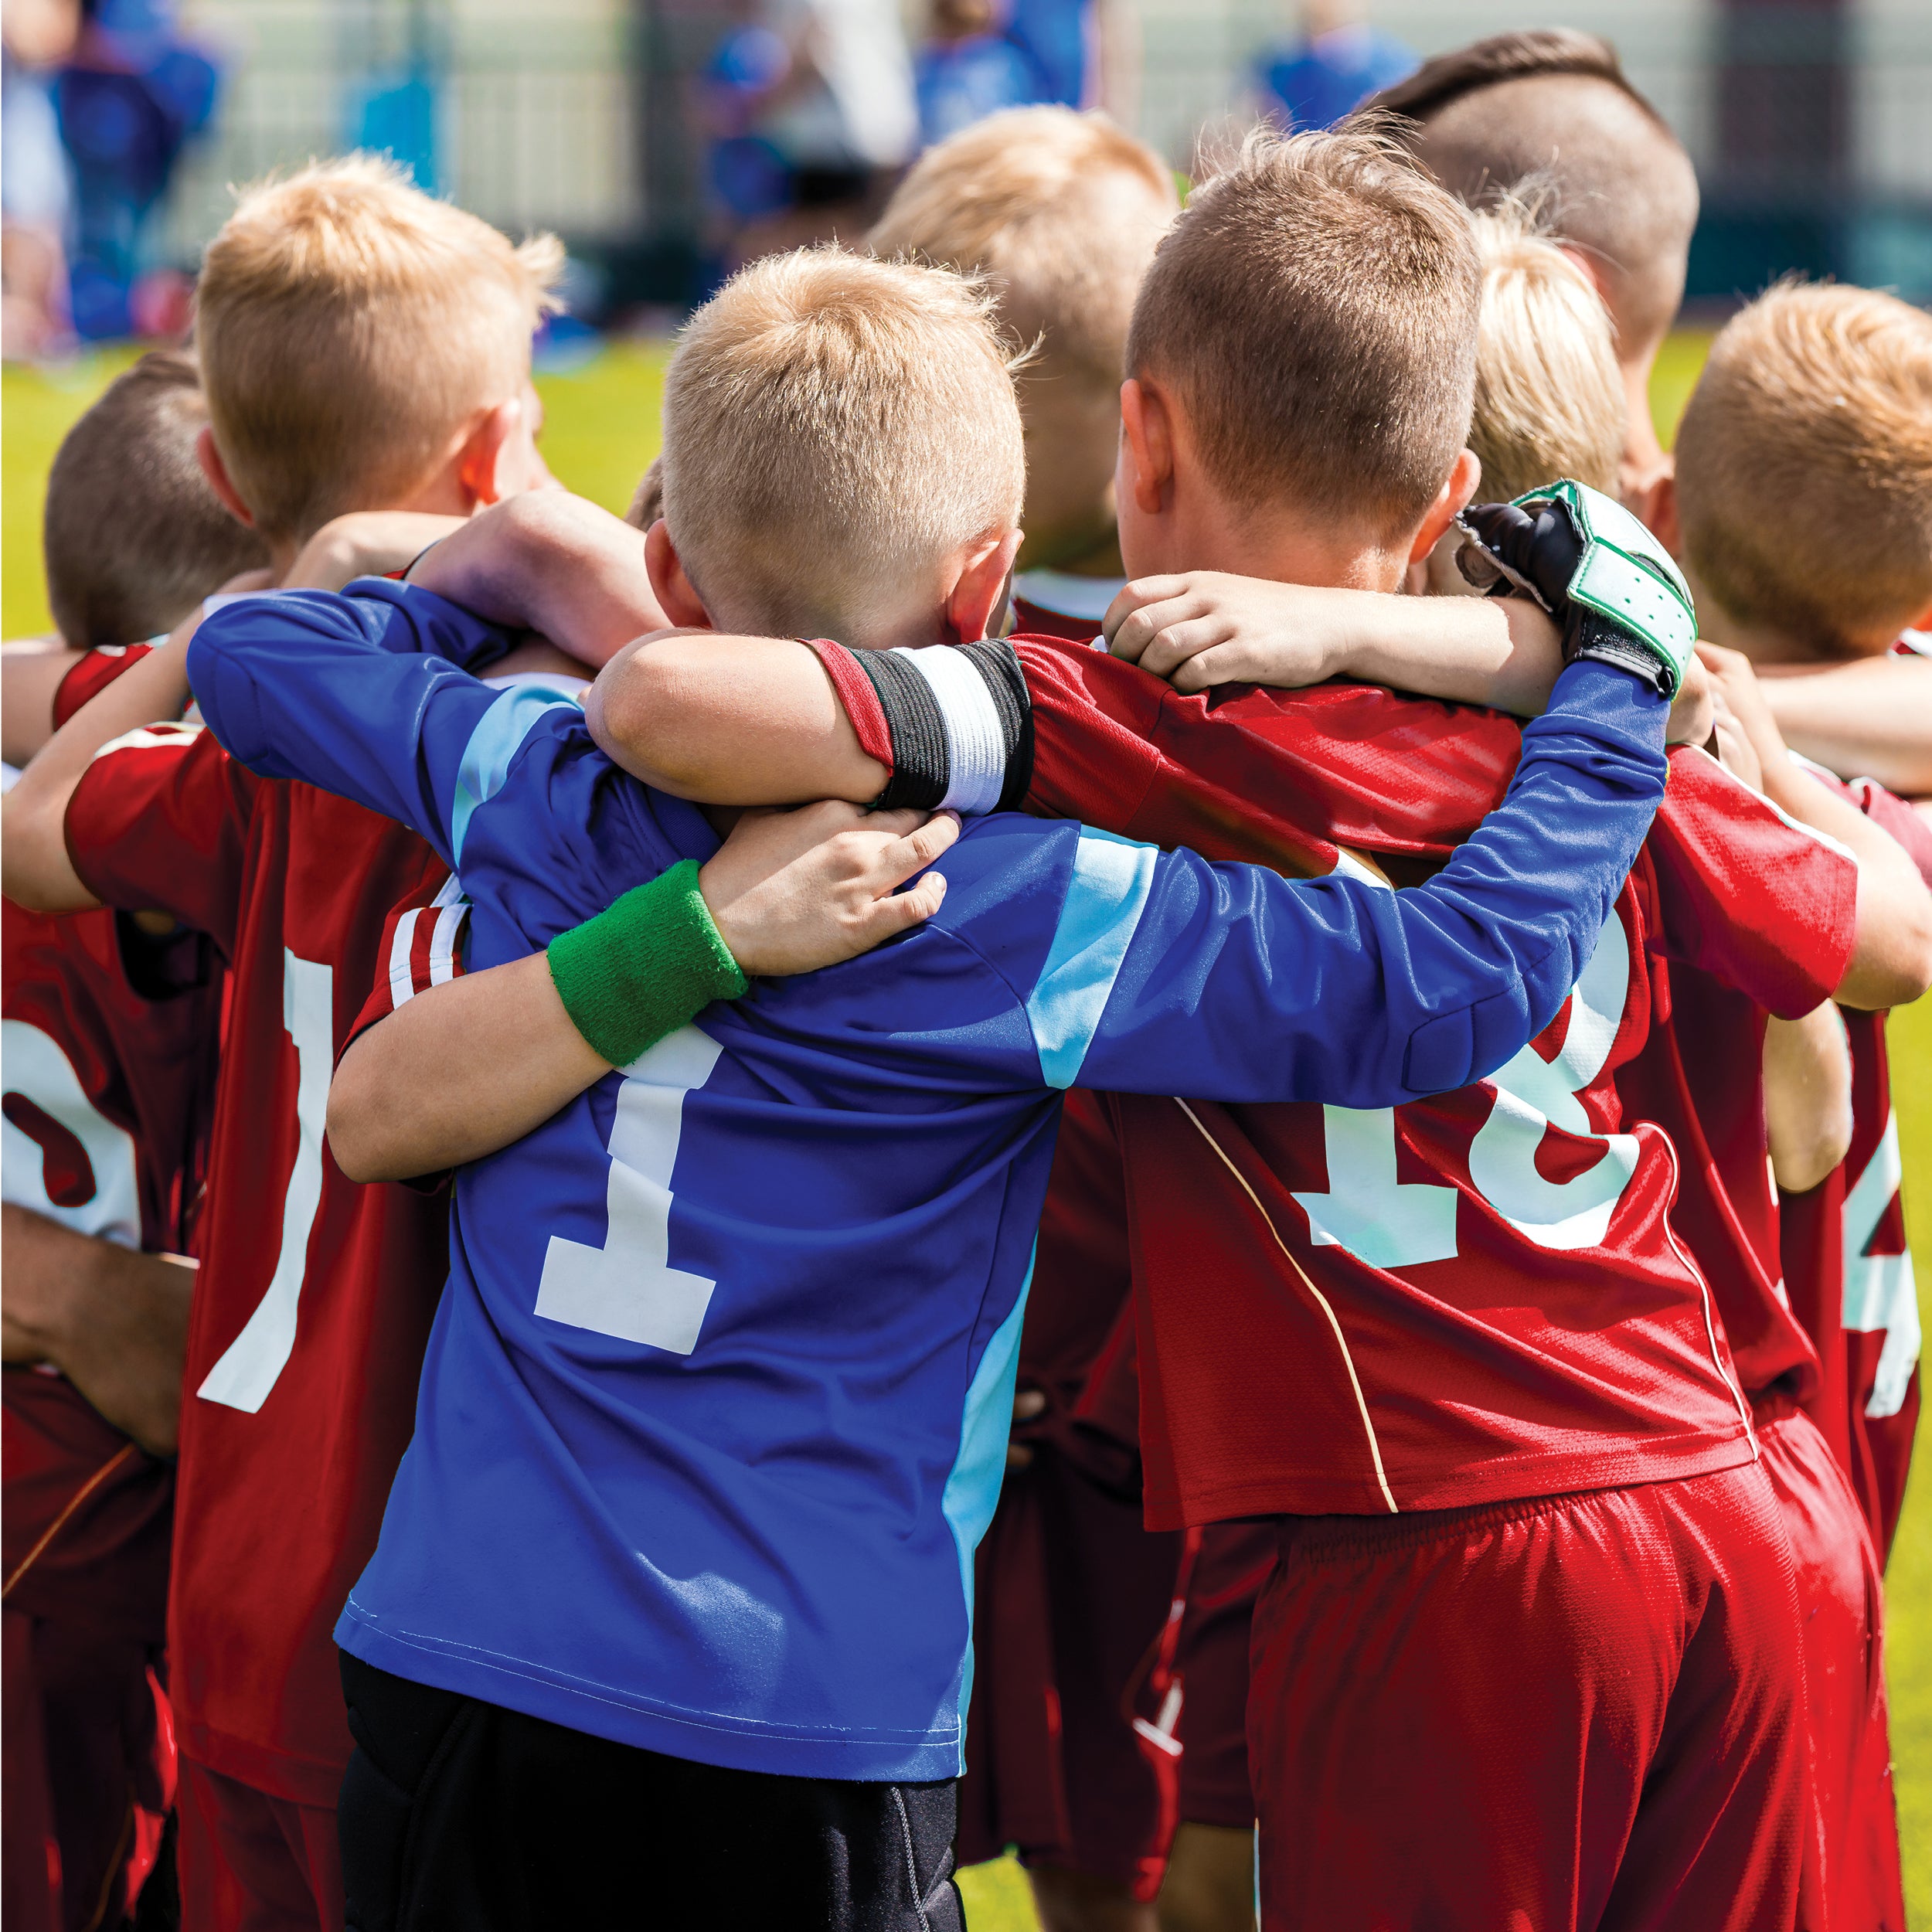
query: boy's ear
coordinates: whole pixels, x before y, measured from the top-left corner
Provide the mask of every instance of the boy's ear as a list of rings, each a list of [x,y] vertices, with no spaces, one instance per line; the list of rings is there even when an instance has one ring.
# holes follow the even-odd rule
[[[198,464],[216,495],[227,511],[246,527],[254,528],[256,518],[234,488],[216,444],[211,427],[204,425],[197,434],[195,447]]]
[[[1135,506],[1145,515],[1158,515],[1164,507],[1175,471],[1173,428],[1168,400],[1158,387],[1131,377],[1123,383],[1120,395],[1125,474],[1121,478],[1131,489]]]
[[[646,532],[645,555],[648,573],[654,594],[671,627],[707,630],[713,628],[711,617],[677,553],[666,522],[660,516]]]
[[[499,478],[500,462],[507,446],[521,428],[523,406],[521,399],[512,397],[499,403],[484,415],[457,452],[455,473],[466,512],[498,502],[505,493]]]
[[[1022,534],[1016,529],[988,536],[970,550],[944,605],[944,621],[951,642],[977,642],[992,634],[995,621],[999,617]]]
[[[1412,564],[1424,560],[1455,519],[1474,498],[1481,474],[1480,459],[1467,447],[1458,454],[1448,475],[1416,532],[1409,551],[1408,561]]]
[[[1680,510],[1673,471],[1667,470],[1651,487],[1645,502],[1631,506],[1641,521],[1646,524],[1672,557],[1682,562],[1682,542]]]

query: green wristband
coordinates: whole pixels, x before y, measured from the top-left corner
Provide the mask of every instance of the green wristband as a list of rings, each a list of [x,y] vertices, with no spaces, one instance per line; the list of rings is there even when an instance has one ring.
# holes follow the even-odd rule
[[[629,1067],[653,1046],[716,1000],[740,998],[749,984],[717,930],[699,889],[697,863],[689,859],[625,893],[604,911],[553,939],[546,951],[551,976],[567,1013],[587,1043],[615,1067]]]

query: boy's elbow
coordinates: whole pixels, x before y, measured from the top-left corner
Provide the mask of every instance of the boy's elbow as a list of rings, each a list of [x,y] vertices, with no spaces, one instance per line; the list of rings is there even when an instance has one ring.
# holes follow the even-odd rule
[[[1779,1189],[1786,1193],[1803,1194],[1821,1185],[1842,1163],[1849,1152],[1853,1128],[1849,1088],[1840,1102],[1823,1107],[1806,1123],[1802,1131],[1773,1134],[1770,1149],[1774,1175]]]
[[[331,1088],[326,1115],[326,1138],[335,1165],[349,1180],[365,1184],[400,1178],[387,1157],[393,1151],[384,1144],[383,1112],[355,1076],[349,1060],[345,1060]]]
[[[597,679],[586,699],[586,720],[593,739],[612,761],[641,781],[678,795],[692,795],[688,787],[702,782],[703,774],[689,753],[693,748],[691,734],[679,729],[677,716],[677,675],[666,658],[642,648]]]

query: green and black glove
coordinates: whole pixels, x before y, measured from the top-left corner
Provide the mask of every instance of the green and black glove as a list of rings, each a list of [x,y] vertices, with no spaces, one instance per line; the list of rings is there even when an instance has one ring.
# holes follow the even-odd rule
[[[1461,555],[1464,575],[1501,594],[1508,586],[1532,596],[1563,628],[1565,662],[1587,658],[1615,664],[1649,679],[1666,698],[1675,696],[1696,639],[1696,619],[1691,593],[1672,559],[1649,529],[1611,498],[1573,481],[1562,480],[1507,502],[1471,505],[1458,521],[1474,541]],[[1502,582],[1485,581],[1485,568]]]

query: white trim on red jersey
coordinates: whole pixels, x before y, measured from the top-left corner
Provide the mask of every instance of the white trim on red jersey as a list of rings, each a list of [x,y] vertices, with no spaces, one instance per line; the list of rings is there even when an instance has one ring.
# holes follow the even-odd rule
[[[388,952],[388,979],[392,1010],[398,1009],[420,992],[445,983],[463,970],[458,948],[470,907],[455,875],[451,874],[427,906],[410,908],[396,916]],[[436,916],[426,927],[422,918],[426,911]]]

